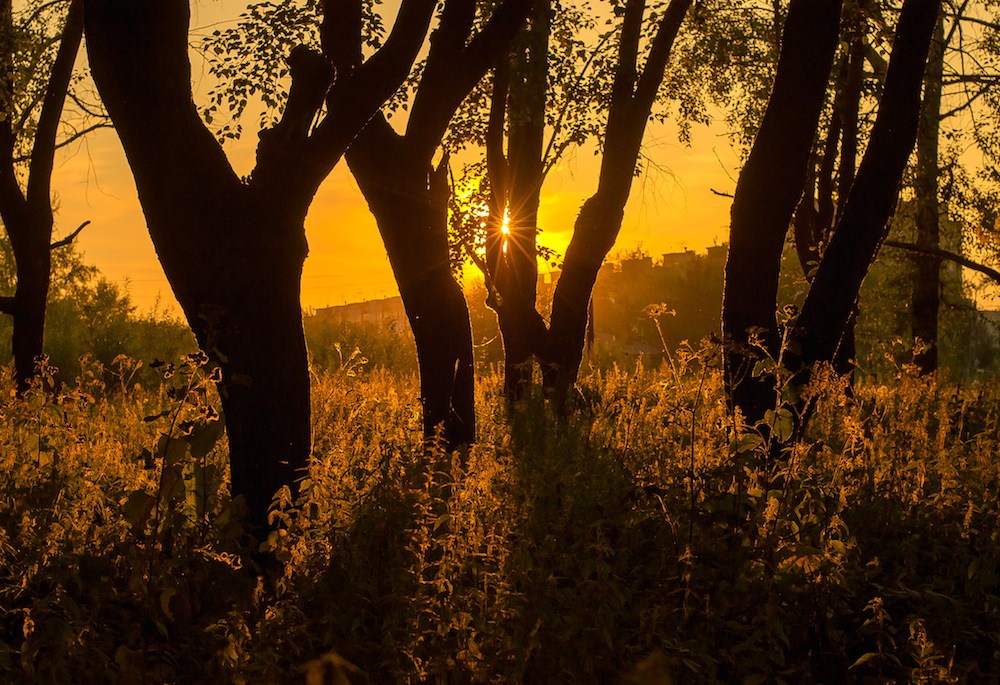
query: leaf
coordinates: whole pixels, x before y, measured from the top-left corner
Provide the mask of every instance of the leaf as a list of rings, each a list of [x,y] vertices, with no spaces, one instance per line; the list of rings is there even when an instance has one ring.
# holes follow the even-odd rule
[[[155,503],[155,498],[144,490],[137,490],[130,493],[123,507],[124,517],[132,526],[133,533],[137,535],[141,534],[150,516]]]
[[[220,419],[215,419],[195,426],[191,433],[185,438],[190,447],[191,456],[195,459],[201,459],[211,452],[220,438],[222,437],[224,429],[224,422]]]
[[[860,666],[874,659],[878,656],[876,653],[870,652],[865,654],[864,654],[855,661],[848,669],[852,669]]]
[[[731,449],[735,454],[744,454],[752,451],[762,444],[763,440],[759,434],[752,432],[742,434],[732,442]]]
[[[159,438],[156,453],[162,457],[164,468],[168,468],[184,459],[188,448],[188,443],[181,439],[164,435]]]
[[[775,367],[774,359],[766,358],[758,361],[754,366],[752,371],[752,375],[755,379],[765,374],[769,375],[773,374]]]
[[[791,437],[794,431],[794,417],[789,409],[783,407],[776,410],[769,410],[766,412],[762,423],[771,430],[775,438],[782,443],[787,442]]]

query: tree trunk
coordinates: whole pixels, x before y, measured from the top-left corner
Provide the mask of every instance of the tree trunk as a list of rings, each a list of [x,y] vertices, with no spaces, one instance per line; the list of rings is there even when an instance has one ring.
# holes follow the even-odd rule
[[[10,72],[13,54],[6,52],[0,59],[3,80],[0,97],[8,101],[8,110],[0,126],[0,211],[16,263],[17,284],[15,294],[3,311],[13,317],[12,349],[15,365],[15,380],[18,392],[26,391],[35,375],[38,359],[43,355],[46,306],[51,276],[51,242],[53,223],[51,180],[57,133],[83,32],[83,0],[74,0],[70,4],[57,51],[44,91],[36,125],[27,174],[26,190],[22,193],[13,159],[16,132],[13,127],[13,85]],[[0,6],[1,30],[12,33],[11,3],[7,0]],[[14,47],[8,43],[3,48],[9,52]]]
[[[502,140],[487,146],[488,164],[492,167],[491,180],[492,199],[486,246],[487,262],[496,296],[491,298],[491,304],[496,312],[504,347],[504,391],[508,401],[520,399],[530,386],[532,375],[532,358],[545,329],[535,309],[537,293],[537,222],[544,171],[542,158],[544,142],[549,40],[552,10],[550,2],[537,2],[529,16],[529,26],[520,35],[509,63],[497,67],[490,135],[502,137],[505,104],[510,113],[507,159],[502,160]]]
[[[188,0],[86,0],[85,15],[89,61],[94,79],[125,149],[155,248],[173,290],[201,346],[222,369],[221,393],[229,438],[233,496],[244,496],[254,528],[266,527],[268,506],[275,491],[285,485],[294,489],[310,454],[310,406],[308,367],[300,309],[300,279],[307,248],[303,222],[317,188],[341,158],[347,146],[407,76],[423,41],[436,4],[433,0],[402,0],[394,27],[372,58],[360,64],[360,20],[335,22],[325,13],[322,30],[325,55],[299,44],[289,54],[290,89],[281,121],[260,133],[256,165],[248,180],[238,178],[217,141],[201,120],[192,98],[188,38],[190,11]],[[358,55],[358,62],[335,71],[329,56]],[[361,5],[338,5],[330,9],[361,13]]]
[[[558,404],[564,399],[577,378],[584,351],[591,297],[598,273],[608,252],[612,248],[622,221],[627,195],[609,200],[599,192],[586,201],[579,213],[571,240],[564,257],[563,268],[553,296],[552,317],[542,356],[544,364],[544,384],[549,391],[554,393]]]
[[[943,18],[939,18],[931,46],[924,82],[924,98],[917,133],[916,147],[915,210],[916,245],[925,248],[940,249],[938,183],[938,144],[940,129],[941,92],[944,60],[944,33]],[[940,277],[941,257],[928,253],[914,253],[914,263],[916,268],[911,305],[911,321],[914,350],[913,361],[921,375],[932,373],[938,368],[938,318],[941,282]]]
[[[360,134],[346,155],[349,166],[376,219],[417,345],[424,437],[429,440],[439,436],[448,450],[475,440],[474,369],[470,318],[464,296],[450,269],[447,227],[447,207],[449,194],[446,161],[437,169],[404,137],[394,132],[382,116],[376,116]]]
[[[801,336],[802,360],[807,367],[818,361],[832,361],[855,309],[861,284],[885,237],[898,194],[899,184],[915,140],[921,105],[920,92],[930,41],[940,4],[939,0],[906,0],[901,11],[884,90],[870,140],[843,212],[821,263],[798,320]]]
[[[27,390],[36,374],[38,360],[43,356],[46,307],[51,275],[51,253],[49,244],[52,230],[51,212],[41,212],[48,217],[31,217],[24,231],[27,241],[13,241],[17,273],[17,285],[14,297],[12,343],[12,349],[15,367],[15,380],[18,391],[22,393]]]
[[[775,313],[781,253],[794,210],[803,192],[810,152],[813,145],[838,40],[841,2],[837,0],[806,1],[793,0],[789,8],[773,89],[757,137],[739,179],[732,208],[729,256],[727,261],[723,307],[723,330],[726,343],[726,382],[731,405],[740,409],[749,424],[754,425],[775,402],[771,379],[751,375],[756,361],[765,355],[778,359],[780,352],[780,337]],[[756,349],[757,340],[764,350]]]

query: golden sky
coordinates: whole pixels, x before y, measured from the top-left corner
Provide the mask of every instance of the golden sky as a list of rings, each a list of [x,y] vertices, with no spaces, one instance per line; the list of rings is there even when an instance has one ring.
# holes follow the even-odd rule
[[[58,155],[53,185],[58,197],[57,235],[64,235],[87,219],[93,223],[77,239],[86,261],[97,266],[108,280],[127,285],[135,305],[142,311],[151,309],[159,298],[162,308],[177,308],[152,246],[131,175],[116,134],[105,129]],[[698,250],[727,240],[730,199],[713,194],[711,189],[732,193],[739,161],[720,129],[695,129],[691,147],[679,145],[674,127],[656,123],[647,130],[644,153],[663,170],[646,174],[636,179],[615,251],[635,249],[639,244],[653,256],[686,248]],[[374,220],[344,161],[340,163],[317,193],[306,222],[310,253],[305,263],[302,286],[302,303],[306,309],[398,294]],[[561,252],[566,246],[579,207],[596,188],[598,159],[588,149],[567,157],[551,174],[544,188],[539,220],[543,243]],[[192,26],[197,28],[236,18],[246,3],[235,0],[214,0],[193,5]],[[246,119],[244,139],[226,146],[236,172],[244,174],[252,168],[256,135]],[[205,92],[211,85],[195,64],[195,92]]]

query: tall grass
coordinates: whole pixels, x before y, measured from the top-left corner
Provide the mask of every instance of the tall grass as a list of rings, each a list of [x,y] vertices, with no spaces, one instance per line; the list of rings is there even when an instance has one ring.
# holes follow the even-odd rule
[[[318,682],[424,683],[912,683],[995,682],[1000,678],[1000,594],[998,590],[1000,383],[961,386],[903,375],[889,387],[862,385],[850,399],[836,380],[820,377],[809,390],[817,404],[810,432],[775,469],[763,471],[760,445],[732,431],[714,350],[708,347],[683,353],[659,370],[610,368],[584,378],[570,418],[553,417],[542,397],[531,397],[507,413],[496,374],[479,379],[480,441],[463,453],[443,454],[422,446],[415,379],[346,364],[313,377],[314,460],[296,503],[279,491],[272,514],[276,529],[263,541],[249,540],[238,527],[239,503],[228,500],[225,452],[203,357],[167,368],[161,388],[131,387],[125,360],[113,382],[103,370],[84,371],[77,386],[53,394],[42,387],[19,401],[4,376],[0,423],[0,681],[54,683],[285,683]]]

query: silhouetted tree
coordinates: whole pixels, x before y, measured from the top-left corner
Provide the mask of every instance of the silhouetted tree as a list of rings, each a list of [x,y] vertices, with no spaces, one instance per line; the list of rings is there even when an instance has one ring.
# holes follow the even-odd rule
[[[767,378],[752,375],[760,347],[777,359],[781,342],[775,312],[782,248],[796,206],[802,194],[809,157],[825,99],[825,93],[839,38],[840,0],[791,1],[782,37],[781,50],[771,95],[752,148],[739,178],[731,213],[730,246],[727,263],[723,307],[723,333],[728,347],[726,355],[726,379],[732,405],[739,407],[753,424],[773,402],[772,390]]]
[[[794,345],[783,351],[775,313],[778,266],[785,234],[806,178],[806,164],[816,129],[836,44],[839,3],[824,3],[820,13],[815,3],[791,2],[774,88],[755,145],[741,175],[733,207],[733,218],[723,317],[729,349],[727,356],[727,383],[733,405],[739,407],[752,426],[776,403],[769,379],[753,374],[756,358],[751,343],[759,344],[764,354],[783,361],[791,370],[834,359],[855,308],[860,285],[886,234],[904,169],[914,143],[919,116],[921,86],[931,35],[940,3],[936,0],[905,0],[900,16],[878,113],[864,156],[795,325],[798,331]],[[767,187],[776,177],[783,179],[781,196],[771,197]],[[798,117],[804,93],[808,116]]]
[[[893,214],[902,176],[916,139],[921,107],[921,89],[931,39],[940,6],[940,0],[905,0],[900,14],[879,109],[869,141],[841,216],[822,259],[796,325],[801,329],[801,359],[807,365],[833,359],[855,307],[861,284],[888,232],[889,220]]]
[[[0,217],[9,238],[16,267],[16,284],[13,296],[0,297],[0,312],[13,317],[12,347],[15,365],[15,381],[20,392],[26,390],[35,372],[36,359],[43,354],[44,323],[51,276],[51,250],[72,240],[84,226],[56,245],[52,245],[53,217],[51,181],[60,122],[83,32],[83,1],[79,0],[69,2],[54,58],[46,58],[47,44],[32,44],[32,38],[15,34],[25,26],[15,26],[11,0],[3,0],[0,5],[0,103],[4,115],[0,125]],[[45,22],[48,8],[39,7],[26,21]],[[28,168],[22,175],[19,169],[23,164]]]
[[[375,115],[348,150],[345,157],[378,224],[415,339],[418,355],[424,435],[431,439],[439,429],[448,449],[475,440],[474,371],[472,337],[467,303],[451,270],[448,231],[450,189],[447,154],[436,167],[431,162],[459,105],[507,48],[535,0],[509,0],[499,4],[481,30],[472,32],[477,8],[474,0],[447,0],[414,94],[404,133],[397,133],[381,113]],[[345,56],[341,68],[351,68],[361,57],[359,52]]]
[[[922,248],[940,249],[939,154],[939,139],[941,131],[941,109],[945,46],[944,21],[941,16],[937,23],[925,73],[923,103],[917,131],[916,148],[916,165],[914,181],[916,245]],[[941,257],[932,253],[915,254],[916,273],[914,278],[911,308],[911,325],[914,348],[913,360],[921,374],[937,371],[939,356],[938,333],[938,315],[941,297]]]
[[[606,96],[607,118],[603,131],[603,153],[597,190],[580,209],[554,294],[550,321],[547,326],[536,306],[537,213],[542,182],[549,165],[544,144],[546,88],[552,88],[546,58],[551,8],[540,4],[533,15],[522,53],[497,69],[486,143],[491,207],[485,265],[491,305],[496,309],[505,345],[506,390],[509,397],[518,397],[531,377],[530,362],[535,358],[542,364],[544,385],[558,398],[563,398],[576,380],[584,349],[590,300],[597,273],[617,238],[637,163],[645,127],[660,88],[675,39],[691,3],[687,0],[672,0],[655,20],[644,65],[639,67],[646,5],[642,0],[629,0],[624,7],[610,89]],[[503,147],[505,122],[508,128],[506,154]]]
[[[202,348],[222,369],[220,389],[229,439],[233,494],[245,496],[254,525],[265,525],[268,507],[277,488],[294,484],[306,466],[310,450],[309,378],[300,304],[300,277],[307,249],[303,222],[314,194],[352,140],[404,80],[423,41],[435,6],[434,0],[403,0],[391,34],[372,57],[352,70],[334,70],[338,49],[353,53],[360,34],[332,18],[351,10],[353,0],[330,0],[325,3],[323,54],[302,45],[293,48],[288,59],[291,83],[281,121],[260,132],[256,166],[247,178],[239,178],[193,103],[188,52],[189,8],[188,0],[85,0],[87,46],[93,76],[128,157],[153,242],[172,288]]]

